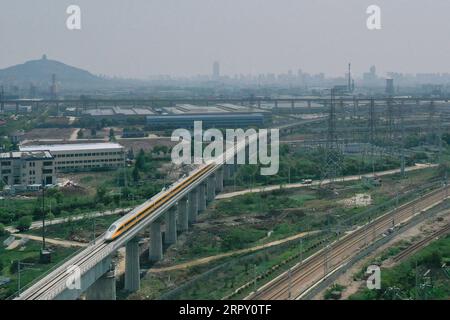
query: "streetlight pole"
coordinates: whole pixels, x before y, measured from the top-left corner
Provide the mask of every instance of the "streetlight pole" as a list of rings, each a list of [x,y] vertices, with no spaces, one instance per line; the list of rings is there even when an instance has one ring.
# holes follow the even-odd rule
[[[30,267],[34,265],[35,264],[29,263],[24,263],[19,260],[18,261],[18,295],[20,298],[21,290],[21,273],[22,269],[21,266],[28,267],[26,266]]]
[[[289,282],[288,287],[288,298],[290,301],[292,294],[292,277],[291,272],[292,268],[289,268],[288,273],[288,278]]]
[[[40,259],[41,263],[49,263],[51,260],[51,254],[49,250],[47,250],[46,243],[46,235],[45,214],[45,182],[43,178],[42,183],[42,247],[40,255]]]
[[[254,266],[254,292],[257,293],[257,271],[256,267],[257,269],[256,263]]]
[[[42,183],[42,251],[44,251],[46,250],[45,231],[45,182],[43,178]]]
[[[303,264],[303,237],[301,237],[300,240],[300,263]]]
[[[20,296],[21,292],[21,274],[20,276],[21,270],[21,263],[19,259],[18,264],[18,296]]]
[[[95,246],[96,242],[96,219],[94,215],[93,217],[93,243]]]

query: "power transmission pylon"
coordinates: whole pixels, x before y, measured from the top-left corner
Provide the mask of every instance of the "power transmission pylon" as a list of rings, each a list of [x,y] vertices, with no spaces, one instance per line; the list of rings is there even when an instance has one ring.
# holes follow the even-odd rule
[[[331,93],[330,104],[328,122],[328,126],[326,144],[326,162],[322,172],[322,177],[320,185],[321,185],[325,179],[329,179],[329,184],[332,188],[336,178],[341,173],[342,153],[339,147],[338,139],[336,129],[336,122],[335,95],[335,90],[332,88]]]
[[[403,101],[400,105],[399,109],[400,117],[400,131],[401,135],[400,140],[400,149],[401,173],[401,177],[405,177],[405,153],[404,155],[405,147],[405,139],[404,120],[404,103]]]
[[[428,137],[428,143],[431,145],[435,145],[436,141],[436,137],[435,126],[436,125],[435,120],[435,104],[433,100],[431,100],[430,103],[428,115],[428,133],[427,131]]]
[[[372,167],[372,174],[375,174],[375,155],[374,151],[375,137],[375,103],[374,98],[371,98],[371,100],[369,110],[369,126],[370,132],[369,130],[370,137],[369,135],[370,149],[370,156]]]
[[[393,136],[394,116],[393,103],[392,98],[388,98],[386,102],[387,102],[387,124],[388,128],[387,131],[387,135],[385,143],[388,147],[389,152],[392,156],[393,152]]]

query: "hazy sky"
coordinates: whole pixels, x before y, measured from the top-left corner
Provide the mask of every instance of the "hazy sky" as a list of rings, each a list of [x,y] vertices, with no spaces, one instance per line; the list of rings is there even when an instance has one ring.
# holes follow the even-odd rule
[[[206,0],[2,0],[0,7],[0,68],[38,58],[45,52],[49,57],[100,74],[145,78],[150,75],[163,74],[180,75],[211,74],[213,60],[220,60],[222,74],[284,72],[291,69],[295,72],[300,68],[307,72],[324,72],[330,75],[344,75],[348,61],[352,61],[354,73],[363,73],[374,63],[381,74],[388,71],[413,72],[450,72],[450,0]],[[382,31],[369,31],[366,27],[366,9],[372,3],[382,8]],[[71,3],[81,6],[82,31],[69,31],[66,27],[66,9]]]

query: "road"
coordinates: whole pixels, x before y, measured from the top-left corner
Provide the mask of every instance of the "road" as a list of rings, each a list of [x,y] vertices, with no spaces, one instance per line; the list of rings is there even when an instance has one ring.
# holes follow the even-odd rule
[[[73,130],[69,138],[69,141],[76,141],[78,137],[78,133],[81,129],[79,128],[77,128]]]
[[[71,221],[76,221],[81,220],[87,217],[92,218],[96,217],[100,217],[119,214],[126,213],[134,208],[120,208],[116,209],[107,211],[88,213],[67,217],[58,218],[46,221],[46,226],[59,224],[64,223]],[[42,221],[36,221],[31,224],[30,229],[37,229],[42,228]],[[9,226],[4,229],[7,231],[15,234],[19,232],[14,226]]]
[[[342,265],[363,248],[367,246],[385,233],[391,228],[407,221],[415,215],[436,205],[448,198],[449,193],[448,186],[431,192],[417,199],[407,203],[385,214],[349,233],[323,249],[294,266],[291,270],[282,274],[259,289],[254,293],[250,294],[246,299],[259,300],[279,300],[294,299],[300,297],[304,293],[313,285],[338,268]]]
[[[49,238],[45,238],[46,242],[52,244],[64,247],[86,247],[89,245],[86,243],[84,243],[66,240],[57,239]],[[42,241],[42,237],[28,234],[16,234],[13,236],[20,238],[25,238],[36,241]]]
[[[248,253],[275,246],[304,237],[308,235],[315,234],[321,231],[312,231],[310,232],[304,232],[282,239],[274,241],[261,245],[249,248],[237,250],[230,252],[225,253],[207,257],[201,258],[184,263],[179,264],[168,267],[156,268],[149,269],[149,272],[155,273],[162,272],[184,269],[204,264],[223,258],[241,254]]]
[[[301,188],[320,185],[320,181],[313,181],[311,184],[295,183],[278,185],[266,186],[232,192],[224,193],[217,195],[215,199],[226,199],[247,194],[252,193],[257,193],[266,192],[283,189],[290,189]],[[359,180],[363,177],[372,177],[375,175],[369,172],[368,174],[347,176],[336,178],[335,181],[342,182]],[[406,167],[404,171],[408,172],[439,166],[436,164],[417,164],[414,166]],[[381,171],[374,174],[377,176],[383,176],[395,174],[400,172],[400,169],[392,169],[394,170]],[[331,182],[328,178],[322,181],[322,185],[327,184]]]
[[[315,186],[319,185],[320,181],[313,181],[313,184],[307,184],[297,183],[278,185],[260,187],[251,189],[247,189],[234,192],[225,193],[217,195],[215,199],[226,199],[250,193],[259,193],[282,189],[291,189]],[[88,215],[90,217],[99,217],[112,215],[126,213],[134,208],[120,208],[114,210],[84,214],[68,217],[58,218],[46,221],[46,226],[59,224],[68,222],[69,220],[74,221],[80,220],[84,218]],[[417,165],[405,168],[407,172],[438,166],[435,164],[415,164]],[[337,178],[336,181],[353,181],[361,179],[361,175],[354,175]],[[399,173],[400,169],[398,169],[376,172],[375,175],[380,176],[384,176]],[[42,227],[42,221],[36,221],[31,224],[30,229],[38,229]],[[18,233],[19,231],[14,226],[8,226],[4,229],[11,233]],[[329,184],[330,180],[324,180],[323,184]],[[367,174],[362,176],[372,177],[374,174]]]

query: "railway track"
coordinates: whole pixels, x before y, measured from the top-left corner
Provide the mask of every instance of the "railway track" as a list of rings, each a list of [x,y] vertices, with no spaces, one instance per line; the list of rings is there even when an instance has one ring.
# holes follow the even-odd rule
[[[392,210],[339,239],[310,257],[276,278],[261,288],[256,292],[247,297],[247,299],[258,300],[277,300],[290,299],[303,293],[312,285],[327,275],[329,271],[342,264],[354,254],[381,235],[397,225],[407,220],[416,214],[433,206],[441,202],[448,197],[448,186],[431,192],[421,197],[403,205],[396,209]]]
[[[20,296],[21,299],[32,300],[45,300],[54,298],[47,293],[52,292],[51,288],[55,288],[61,286],[65,286],[67,281],[68,271],[66,265],[63,265],[56,270],[56,274],[48,280],[48,278],[44,278],[40,281],[36,283],[33,287],[38,287],[38,289],[31,291],[32,293],[28,294],[24,294]],[[83,252],[73,258],[70,262],[70,266],[75,266],[79,267],[81,272],[92,266],[92,261],[98,262],[101,257],[95,258],[96,255],[100,255],[104,256],[105,249],[109,245],[102,240],[94,247],[92,247],[89,253]]]
[[[450,232],[450,224],[447,224],[447,225],[432,234],[417,242],[413,244],[395,256],[394,255],[393,261],[395,262],[399,262],[403,260],[407,257],[416,252],[420,249],[424,247],[434,240],[443,236]]]
[[[222,161],[224,162],[231,157],[242,148],[246,146],[246,140],[235,147],[232,152],[227,150],[225,154],[203,167],[196,169],[193,174],[179,181],[172,187],[167,190],[163,190],[158,197],[154,197],[132,210],[128,215],[127,221],[129,227],[125,229],[124,234],[113,241],[105,241],[110,239],[105,239],[105,234],[100,238],[98,243],[81,252],[57,268],[49,274],[26,289],[17,299],[27,300],[44,299],[53,299],[66,289],[66,282],[69,277],[69,267],[76,266],[80,269],[81,276],[126,243],[127,239],[132,237],[160,215],[167,207],[171,205],[178,199],[220,167]]]

